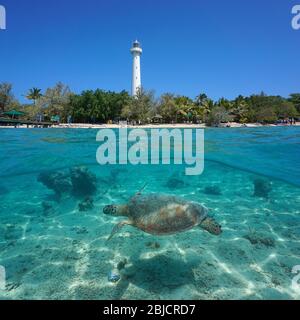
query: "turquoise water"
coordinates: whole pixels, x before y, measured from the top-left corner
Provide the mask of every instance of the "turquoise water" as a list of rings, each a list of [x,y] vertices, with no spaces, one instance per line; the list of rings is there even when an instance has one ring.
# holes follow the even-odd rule
[[[300,299],[300,290],[292,286],[292,268],[300,263],[300,127],[268,127],[270,128],[205,129],[205,170],[201,176],[184,176],[184,166],[173,165],[141,166],[100,166],[96,161],[96,152],[99,145],[96,141],[97,129],[0,129],[0,198],[0,264],[6,268],[6,288],[0,292],[1,299]],[[147,182],[145,193],[163,193],[181,196],[188,200],[199,202],[210,209],[210,213],[222,225],[223,233],[219,236],[214,236],[198,228],[182,233],[162,237],[149,235],[127,225],[109,242],[104,243],[116,222],[122,221],[121,217],[106,216],[102,212],[104,205],[125,203]],[[87,168],[89,177],[95,175],[96,179],[90,182],[98,190],[87,199],[84,195],[86,185],[82,184],[61,194],[56,193],[40,181],[39,175],[58,172],[69,179],[71,169],[79,166]],[[122,278],[116,283],[108,281],[108,274],[112,270]]]

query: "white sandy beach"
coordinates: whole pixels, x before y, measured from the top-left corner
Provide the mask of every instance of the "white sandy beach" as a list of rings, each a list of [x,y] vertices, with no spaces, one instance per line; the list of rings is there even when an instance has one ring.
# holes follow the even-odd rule
[[[82,129],[116,129],[121,127],[125,127],[124,125],[114,124],[90,124],[82,123],[66,124],[62,123],[58,125],[53,125],[52,128],[59,128]],[[147,129],[152,128],[205,128],[209,127],[205,124],[195,124],[180,123],[176,124],[158,124],[136,125],[127,125],[126,128],[143,128]],[[231,122],[227,124],[223,124],[219,127],[226,128],[241,128],[246,127],[250,128],[261,127],[271,127],[286,126],[290,125],[283,125],[279,124],[277,125],[273,124],[263,125],[260,123],[250,123],[242,124],[234,122]],[[0,126],[0,128],[11,128],[15,128],[14,126]],[[26,125],[21,125],[16,128],[26,128]],[[300,126],[300,122],[298,122],[292,126]],[[33,128],[31,126],[28,128]]]

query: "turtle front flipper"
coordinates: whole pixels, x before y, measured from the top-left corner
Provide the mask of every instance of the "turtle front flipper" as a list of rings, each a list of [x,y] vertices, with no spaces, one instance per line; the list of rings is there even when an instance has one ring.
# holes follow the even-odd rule
[[[113,228],[111,233],[109,237],[106,241],[107,242],[117,233],[118,233],[123,226],[127,225],[131,225],[132,223],[129,221],[123,221],[114,226],[114,228]]]

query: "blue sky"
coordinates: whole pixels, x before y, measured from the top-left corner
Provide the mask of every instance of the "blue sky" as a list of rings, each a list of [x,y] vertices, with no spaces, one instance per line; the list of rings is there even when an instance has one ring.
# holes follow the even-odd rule
[[[13,82],[15,95],[24,102],[22,96],[32,87],[46,88],[60,81],[68,84],[73,91],[78,92],[87,89],[101,88],[107,90],[131,90],[131,58],[129,50],[132,41],[137,38],[141,41],[144,52],[142,59],[142,80],[144,88],[155,90],[156,94],[169,92],[187,95],[193,98],[200,92],[205,92],[214,99],[221,97],[233,98],[239,94],[247,95],[264,91],[269,94],[279,94],[285,96],[293,92],[300,92],[300,31],[291,29],[292,5],[300,4],[300,0],[225,0],[87,0],[83,1],[59,0],[0,0],[0,4],[6,6],[7,16],[7,31],[0,31],[0,81]]]

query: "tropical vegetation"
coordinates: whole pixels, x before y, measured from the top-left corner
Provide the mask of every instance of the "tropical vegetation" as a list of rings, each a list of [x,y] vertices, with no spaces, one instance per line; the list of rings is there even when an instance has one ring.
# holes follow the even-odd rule
[[[0,114],[14,109],[25,112],[27,119],[33,119],[38,114],[42,114],[44,119],[50,121],[53,116],[59,117],[61,122],[67,122],[70,117],[74,123],[105,123],[122,120],[141,124],[153,122],[172,123],[199,123],[203,122],[213,126],[232,121],[240,123],[254,122],[267,123],[273,123],[281,119],[296,118],[300,117],[300,93],[294,93],[287,97],[268,95],[264,93],[254,94],[248,97],[240,95],[231,101],[223,97],[215,101],[202,92],[195,98],[168,93],[163,94],[156,98],[153,91],[139,90],[137,97],[131,97],[127,91],[118,92],[106,91],[100,89],[92,90],[86,90],[79,94],[73,93],[67,85],[59,82],[54,87],[46,89],[44,93],[39,88],[33,88],[28,91],[26,98],[34,102],[29,104],[20,103],[14,96],[11,83],[0,83]]]

